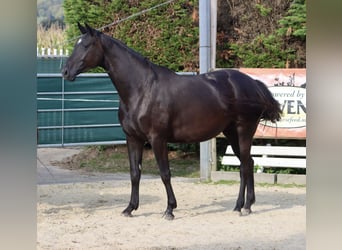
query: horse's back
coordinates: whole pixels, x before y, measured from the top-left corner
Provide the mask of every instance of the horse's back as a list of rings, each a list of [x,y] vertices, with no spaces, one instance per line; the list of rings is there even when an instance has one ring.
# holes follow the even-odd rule
[[[163,97],[166,102],[170,101],[169,105],[181,108],[182,107],[199,106],[207,110],[211,107],[217,112],[220,110],[231,113],[236,105],[248,104],[252,105],[264,103],[263,97],[260,91],[259,83],[247,75],[236,70],[230,69],[224,69],[194,76],[186,76],[167,74],[163,76],[159,77],[160,84],[158,87],[158,95]]]
[[[214,75],[215,75],[218,82],[226,85],[228,84],[235,92],[235,94],[240,95],[250,95],[254,93],[257,88],[257,86],[255,80],[249,76],[237,70],[231,69],[223,69],[225,70],[221,70],[210,72]]]

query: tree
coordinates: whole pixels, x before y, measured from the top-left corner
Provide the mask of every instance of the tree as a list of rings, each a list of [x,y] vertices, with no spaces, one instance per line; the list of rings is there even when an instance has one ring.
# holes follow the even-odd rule
[[[305,41],[306,39],[306,1],[304,0],[295,0],[291,5],[288,11],[286,16],[279,21],[280,27],[278,30],[278,34],[282,36],[292,36],[301,40]]]
[[[63,26],[64,20],[63,10],[62,5],[62,1],[64,0],[37,0],[37,23],[47,29],[48,28],[53,24],[58,24],[59,26]]]

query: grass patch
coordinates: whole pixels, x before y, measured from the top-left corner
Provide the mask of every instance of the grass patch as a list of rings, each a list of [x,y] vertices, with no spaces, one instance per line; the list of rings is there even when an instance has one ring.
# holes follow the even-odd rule
[[[212,182],[214,185],[233,185],[241,183],[239,181],[231,180],[218,180],[220,181]]]
[[[130,169],[126,145],[121,145],[119,146],[92,146],[86,148],[78,154],[61,162],[57,163],[68,169],[81,169],[88,172],[119,173],[128,173]],[[172,176],[198,178],[200,174],[199,161],[199,156],[195,153],[186,153],[178,151],[169,151],[169,158],[170,168]],[[159,175],[159,169],[151,149],[147,147],[144,148],[142,166],[142,174],[155,175]]]

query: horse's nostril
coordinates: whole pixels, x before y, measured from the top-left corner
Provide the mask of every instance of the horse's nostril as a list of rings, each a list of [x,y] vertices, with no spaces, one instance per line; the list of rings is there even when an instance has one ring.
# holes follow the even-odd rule
[[[65,67],[62,72],[63,76],[67,76],[68,72],[68,71]]]

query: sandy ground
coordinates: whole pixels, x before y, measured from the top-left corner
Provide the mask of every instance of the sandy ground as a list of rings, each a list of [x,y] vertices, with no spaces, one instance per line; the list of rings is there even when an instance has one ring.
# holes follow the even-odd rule
[[[306,221],[305,188],[264,187],[256,186],[256,204],[252,207],[253,213],[248,216],[240,216],[232,211],[237,197],[238,185],[219,185],[198,183],[197,179],[173,178],[172,181],[179,208],[174,210],[175,219],[171,221],[163,220],[162,215],[166,207],[166,193],[162,183],[159,178],[145,178],[141,181],[140,194],[140,206],[131,219],[121,215],[122,210],[127,206],[130,195],[130,180],[121,176],[117,179],[93,179],[89,182],[83,181],[58,182],[55,177],[52,184],[46,183],[37,185],[37,249],[292,249],[305,249]],[[48,164],[43,161],[45,169]],[[50,168],[49,174],[53,173]]]

